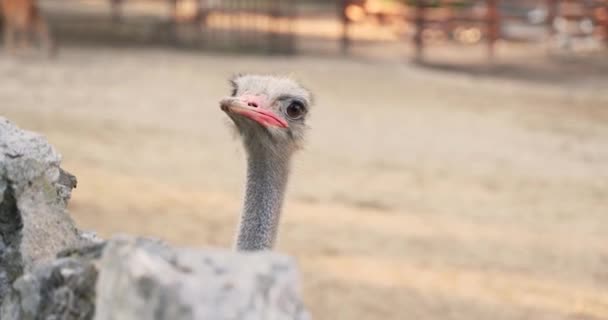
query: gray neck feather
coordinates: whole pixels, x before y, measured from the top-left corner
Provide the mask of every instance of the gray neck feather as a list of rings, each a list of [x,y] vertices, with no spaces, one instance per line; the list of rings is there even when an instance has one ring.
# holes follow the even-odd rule
[[[267,250],[272,249],[276,238],[283,200],[289,173],[289,155],[278,155],[275,151],[264,148],[249,148],[247,162],[247,174],[246,193],[244,207],[237,236],[236,249],[242,251]]]

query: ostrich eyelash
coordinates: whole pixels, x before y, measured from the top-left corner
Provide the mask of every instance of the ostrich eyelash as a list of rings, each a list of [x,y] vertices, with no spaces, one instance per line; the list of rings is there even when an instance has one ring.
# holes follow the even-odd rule
[[[229,82],[232,88],[231,92],[231,96],[233,97],[236,96],[237,90],[238,92],[238,87],[235,81],[235,80],[230,79],[232,80],[229,80]]]

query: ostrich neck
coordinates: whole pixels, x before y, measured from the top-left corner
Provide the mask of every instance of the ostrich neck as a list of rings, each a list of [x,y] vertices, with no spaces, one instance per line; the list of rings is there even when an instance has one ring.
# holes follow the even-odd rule
[[[274,244],[280,217],[283,200],[289,173],[289,156],[280,157],[268,150],[258,149],[258,151],[249,150],[247,160],[247,175],[246,192],[243,212],[241,218],[236,244],[237,250],[244,251],[262,250],[271,249]]]

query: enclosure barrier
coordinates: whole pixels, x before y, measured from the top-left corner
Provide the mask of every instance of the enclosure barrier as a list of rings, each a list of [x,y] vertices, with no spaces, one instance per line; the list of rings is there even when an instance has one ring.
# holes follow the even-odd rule
[[[295,5],[297,1],[287,0],[195,0],[195,14],[187,20],[182,19],[178,14],[178,5],[184,1],[178,0],[158,0],[167,2],[168,6],[167,27],[174,38],[178,36],[175,31],[178,25],[186,23],[193,25],[199,33],[199,38],[204,40],[204,47],[211,47],[215,44],[222,43],[231,49],[252,51],[262,51],[269,54],[279,53],[284,54],[295,53],[295,42],[292,23],[296,15]],[[111,5],[111,16],[113,21],[118,23],[123,21],[122,7],[130,0],[109,0]]]
[[[593,37],[603,40],[608,44],[608,0],[543,0],[543,2],[524,0],[407,0],[408,13],[400,17],[415,27],[415,31],[412,37],[412,43],[414,47],[414,61],[423,61],[427,45],[424,34],[429,28],[437,26],[447,32],[457,25],[464,24],[477,25],[487,45],[487,56],[490,61],[495,57],[496,43],[500,40],[509,40],[501,31],[501,25],[507,22],[511,23],[530,24],[530,17],[521,14],[521,10],[510,10],[524,7],[536,3],[543,3],[544,21],[546,28],[545,41],[550,40],[560,35],[566,43],[570,39]],[[350,25],[355,22],[346,15],[348,7],[354,5],[364,5],[366,1],[358,0],[340,0],[340,19],[343,25],[342,30],[342,52],[348,52],[352,42],[349,38]]]

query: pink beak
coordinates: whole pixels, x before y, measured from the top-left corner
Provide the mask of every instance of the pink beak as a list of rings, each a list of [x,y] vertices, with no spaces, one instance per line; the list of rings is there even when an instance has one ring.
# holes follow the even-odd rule
[[[271,127],[288,128],[288,123],[283,119],[271,111],[258,106],[259,107],[250,106],[239,99],[233,98],[228,98],[220,101],[220,107],[224,112],[236,114],[246,117],[257,122],[266,127]]]

